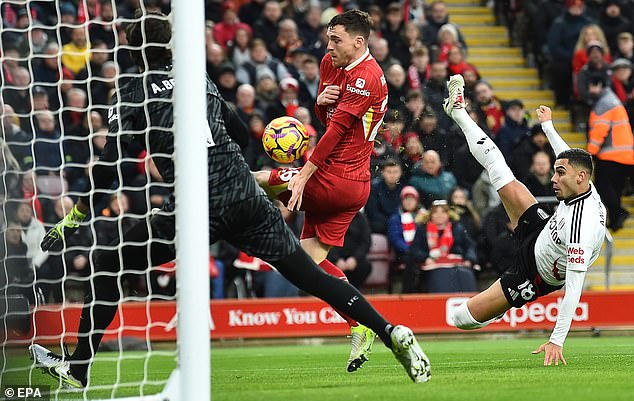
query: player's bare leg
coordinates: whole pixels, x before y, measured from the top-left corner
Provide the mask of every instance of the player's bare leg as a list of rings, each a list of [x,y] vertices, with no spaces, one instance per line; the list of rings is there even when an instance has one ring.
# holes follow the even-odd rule
[[[465,330],[470,330],[484,327],[502,317],[505,312],[511,308],[503,292],[499,278],[490,287],[461,304],[454,312],[452,317],[455,327]]]
[[[347,321],[351,329],[351,337],[352,349],[347,364],[347,371],[352,372],[357,370],[369,359],[369,355],[376,335],[372,330],[365,326],[344,315],[339,312],[342,317]],[[326,258],[332,246],[321,242],[317,237],[313,237],[300,240],[302,247],[320,267],[329,274],[339,278],[348,282],[347,278],[341,270],[329,261]]]
[[[473,318],[479,322],[486,322],[490,320],[495,319],[502,315],[511,308],[503,292],[499,278],[490,287],[474,296],[467,301],[467,306]]]
[[[517,180],[514,180],[497,191],[500,197],[506,212],[509,217],[511,224],[513,228],[517,227],[519,219],[529,207],[537,203],[538,203],[534,196],[530,192],[525,185]]]

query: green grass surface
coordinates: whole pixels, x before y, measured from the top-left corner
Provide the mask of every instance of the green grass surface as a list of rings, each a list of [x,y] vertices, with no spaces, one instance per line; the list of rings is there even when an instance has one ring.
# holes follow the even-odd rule
[[[538,339],[516,339],[488,340],[474,339],[421,341],[432,362],[432,380],[425,384],[413,384],[389,351],[378,342],[370,361],[358,372],[352,374],[345,372],[348,344],[225,347],[212,349],[212,400],[242,401],[251,400],[292,401],[362,400],[367,401],[404,400],[445,400],[530,401],[553,400],[561,401],[634,400],[634,337],[604,337],[599,338],[569,338],[564,351],[569,366],[543,367],[543,356],[534,356],[529,353],[542,342]],[[147,382],[155,380],[165,380],[174,366],[174,357],[167,352],[157,353],[148,359],[144,353],[126,352],[124,360],[119,367],[121,381],[143,381],[144,364],[148,365],[146,383],[143,388],[145,394],[157,392],[162,385]],[[106,386],[117,379],[117,353],[102,353],[93,370],[93,385]],[[102,387],[86,393],[87,398],[109,398],[112,392]],[[26,383],[23,372],[6,374],[3,383]],[[139,385],[117,388],[115,395],[124,396],[139,394]],[[51,384],[47,376],[34,372],[31,377],[35,384]],[[50,399],[82,399],[84,394],[67,394],[59,393]],[[29,365],[27,360],[14,361]]]

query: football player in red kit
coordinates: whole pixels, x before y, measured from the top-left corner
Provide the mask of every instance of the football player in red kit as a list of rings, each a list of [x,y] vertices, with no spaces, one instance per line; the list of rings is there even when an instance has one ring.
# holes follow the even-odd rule
[[[327,129],[307,162],[301,169],[283,168],[253,173],[258,182],[271,195],[276,196],[291,210],[305,210],[305,221],[301,237],[301,245],[325,271],[345,280],[345,273],[325,258],[332,246],[342,246],[345,234],[353,218],[366,203],[370,192],[370,158],[373,148],[373,142],[380,127],[387,107],[388,95],[386,80],[379,65],[369,52],[368,43],[372,21],[367,13],[357,10],[350,10],[333,18],[327,26],[328,52],[323,58],[320,67],[320,83],[315,108],[316,113]],[[371,330],[347,318],[352,330],[352,349],[347,367],[350,372],[357,370],[368,358],[375,335]]]

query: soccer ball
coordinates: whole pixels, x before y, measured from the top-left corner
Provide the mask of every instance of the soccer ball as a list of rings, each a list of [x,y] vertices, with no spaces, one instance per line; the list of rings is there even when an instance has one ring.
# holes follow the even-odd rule
[[[309,138],[305,126],[297,119],[288,116],[284,116],[272,120],[265,128],[262,138],[263,147],[266,153],[274,160],[280,163],[286,164],[291,163],[303,156],[307,148]]]

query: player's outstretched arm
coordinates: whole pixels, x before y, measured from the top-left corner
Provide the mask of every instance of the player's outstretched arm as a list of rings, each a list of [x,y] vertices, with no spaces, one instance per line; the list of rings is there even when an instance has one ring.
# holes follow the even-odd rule
[[[552,120],[552,112],[550,108],[541,104],[536,110],[538,120],[541,124],[542,129],[546,135],[556,155],[558,155],[562,152],[571,148],[566,143],[561,137],[555,129]]]

